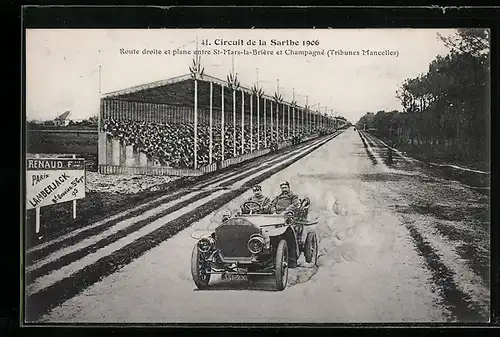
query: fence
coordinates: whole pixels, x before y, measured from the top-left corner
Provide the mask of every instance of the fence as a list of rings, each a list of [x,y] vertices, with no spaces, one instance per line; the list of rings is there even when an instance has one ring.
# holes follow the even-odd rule
[[[217,163],[213,163],[196,169],[181,169],[158,166],[133,166],[111,165],[99,165],[98,172],[102,174],[120,174],[143,175],[159,175],[182,176],[198,176],[216,171],[218,167]],[[220,165],[220,168],[224,168],[268,154],[271,150],[267,148],[266,149],[254,151],[254,152],[224,160]]]
[[[270,152],[270,149],[266,148],[266,149],[256,151],[252,153],[246,154],[236,157],[231,158],[226,160],[222,163],[222,168],[223,168],[237,164],[242,162],[262,156]]]
[[[114,151],[115,155],[117,154],[119,158],[115,158],[111,164],[98,164],[98,172],[102,174],[160,175],[177,176],[198,176],[216,171],[220,169],[229,167],[270,153],[272,149],[268,148],[255,151],[227,159],[221,162],[214,162],[196,169],[166,167],[154,162],[151,158],[143,153],[132,153],[131,146],[123,147],[120,141],[108,139],[114,144],[110,144],[112,148],[121,148]],[[282,149],[292,145],[292,141],[286,141],[278,144],[277,148]],[[308,141],[320,137],[319,133],[303,139],[303,141]],[[136,166],[138,164],[141,166]]]
[[[99,173],[104,174],[123,174],[146,175],[158,175],[181,176],[198,176],[209,172],[202,172],[201,170],[187,169],[180,169],[164,167],[131,167],[116,165],[99,165]]]

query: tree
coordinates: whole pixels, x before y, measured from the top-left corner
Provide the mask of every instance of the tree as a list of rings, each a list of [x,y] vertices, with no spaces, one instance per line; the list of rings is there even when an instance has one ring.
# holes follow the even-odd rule
[[[491,115],[487,103],[490,67],[489,52],[489,31],[485,29],[457,29],[456,34],[448,37],[440,36],[441,40],[451,49],[447,56],[437,56],[429,65],[427,73],[405,80],[395,93],[402,106],[402,113],[380,111],[376,114],[368,113],[359,120],[358,128],[366,124],[368,128],[376,128],[379,135],[388,138],[395,138],[399,142],[409,142],[416,145],[431,147],[434,153],[442,152],[448,157],[463,159],[473,159],[485,151],[477,151],[486,147],[488,142],[485,126]]]
[[[479,28],[459,28],[455,34],[449,37],[442,36],[438,33],[439,37],[443,42],[451,51],[454,54],[468,54],[477,57],[488,57],[490,45],[490,33],[489,29]]]
[[[98,123],[98,116],[93,116],[88,119],[89,123],[93,125],[97,125]]]

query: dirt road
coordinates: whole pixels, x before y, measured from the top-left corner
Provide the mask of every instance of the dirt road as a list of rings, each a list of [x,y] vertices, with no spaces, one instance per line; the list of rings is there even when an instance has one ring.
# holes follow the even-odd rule
[[[264,164],[254,171],[213,183],[170,199],[111,226],[107,230],[85,238],[42,258],[28,269],[35,274],[45,265],[54,265],[38,275],[28,287],[29,305],[40,308],[32,315],[45,322],[160,323],[243,322],[401,322],[484,321],[489,318],[489,286],[488,282],[489,220],[477,214],[488,213],[488,198],[476,190],[460,183],[436,177],[395,154],[393,166],[384,164],[384,147],[376,139],[349,129],[325,143],[316,143],[314,148],[300,151]],[[219,220],[223,210],[235,210],[248,195],[246,185],[260,180],[265,195],[273,196],[278,193],[280,181],[289,181],[295,193],[309,196],[312,203],[310,215],[319,219],[316,229],[319,239],[319,267],[312,267],[301,261],[298,268],[290,270],[288,287],[282,292],[273,291],[272,282],[224,281],[213,277],[209,290],[197,291],[190,274],[190,259],[192,247],[197,242],[190,236],[194,231],[212,228]],[[191,225],[172,236],[164,234],[166,225],[179,226],[178,222]],[[86,249],[86,253],[56,267],[54,261]],[[158,244],[135,255],[134,243],[141,242],[143,248],[156,239]],[[55,297],[66,299],[52,309],[46,302]],[[108,243],[103,240],[125,230],[120,238]],[[126,229],[139,223],[144,224],[133,231]],[[74,287],[77,291],[65,297],[60,292],[71,292]]]

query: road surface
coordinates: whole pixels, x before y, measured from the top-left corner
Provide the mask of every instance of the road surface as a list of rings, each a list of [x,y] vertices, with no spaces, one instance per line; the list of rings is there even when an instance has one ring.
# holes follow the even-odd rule
[[[385,150],[381,142],[368,135],[349,129],[325,143],[315,142],[313,148],[302,148],[293,153],[262,164],[256,171],[248,170],[190,191],[135,212],[123,221],[115,222],[103,231],[76,240],[40,259],[27,269],[37,277],[27,286],[28,306],[38,307],[31,316],[41,322],[146,323],[263,323],[410,322],[487,321],[489,317],[489,221],[476,215],[488,213],[488,199],[481,191],[457,182],[438,177],[395,153],[393,165],[384,164]],[[289,181],[293,192],[311,199],[310,217],[318,217],[319,259],[317,268],[300,261],[298,269],[290,269],[287,289],[281,292],[274,292],[272,282],[225,281],[213,276],[209,290],[197,290],[190,275],[190,258],[195,239],[191,236],[216,226],[224,210],[236,210],[250,192],[231,197],[231,193],[260,179],[264,194],[274,196],[279,192],[279,182]],[[169,226],[181,226],[189,226],[171,237],[155,231]],[[108,244],[105,237],[113,237],[120,231],[125,231],[123,236]],[[71,254],[75,257],[52,269],[48,268]],[[100,242],[83,256],[77,253]],[[153,246],[136,253],[137,246],[148,247]],[[286,161],[294,162],[281,169]],[[135,224],[138,229],[126,231]]]

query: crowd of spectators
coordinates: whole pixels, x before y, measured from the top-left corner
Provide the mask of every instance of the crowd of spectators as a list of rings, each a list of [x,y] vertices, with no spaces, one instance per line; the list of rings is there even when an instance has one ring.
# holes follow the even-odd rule
[[[163,166],[175,168],[194,168],[194,127],[192,123],[179,124],[157,123],[139,121],[104,119],[103,124],[103,131],[107,133],[113,138],[118,139],[126,146],[132,146],[135,152],[142,152]],[[241,126],[236,127],[236,157],[251,152],[253,142],[253,150],[262,149],[287,141],[297,144],[302,140],[314,134],[326,134],[329,129],[307,129],[297,128],[293,138],[293,130],[288,131],[287,126],[283,132],[281,124],[279,130],[268,125],[265,133],[262,125],[260,132],[260,141],[258,145],[257,126],[253,126],[253,138],[251,144],[250,131],[250,126],[245,126],[243,139],[244,143],[242,152]],[[209,165],[210,128],[208,125],[198,125],[198,145],[197,157],[198,167]],[[234,158],[234,130],[232,125],[226,125],[224,129],[224,159]],[[214,162],[220,162],[222,158],[222,147],[221,142],[222,132],[220,125],[214,125],[212,137],[213,143],[212,156]]]

